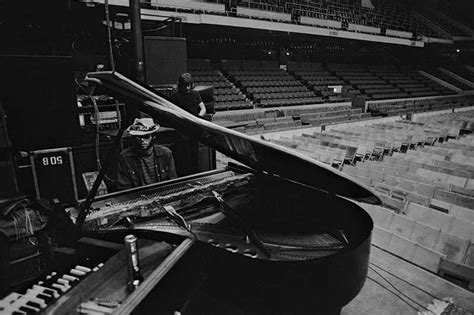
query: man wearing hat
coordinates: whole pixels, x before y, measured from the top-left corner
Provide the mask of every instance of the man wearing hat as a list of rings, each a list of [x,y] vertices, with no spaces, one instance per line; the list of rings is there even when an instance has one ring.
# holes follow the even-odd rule
[[[120,153],[117,174],[118,189],[125,189],[147,185],[171,179],[176,178],[176,174],[173,156],[171,151],[167,148],[154,143],[155,138],[154,133],[159,129],[159,125],[154,123],[153,118],[136,118],[133,124],[127,128],[128,133],[132,136],[133,142],[131,146]]]

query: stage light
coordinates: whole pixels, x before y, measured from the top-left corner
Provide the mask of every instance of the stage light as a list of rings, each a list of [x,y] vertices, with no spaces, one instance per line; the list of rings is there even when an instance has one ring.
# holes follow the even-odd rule
[[[291,54],[288,52],[286,52],[286,55],[289,56]]]
[[[270,51],[268,51],[268,55],[271,55],[273,53]]]
[[[460,53],[460,49],[456,49],[456,52],[459,53]]]

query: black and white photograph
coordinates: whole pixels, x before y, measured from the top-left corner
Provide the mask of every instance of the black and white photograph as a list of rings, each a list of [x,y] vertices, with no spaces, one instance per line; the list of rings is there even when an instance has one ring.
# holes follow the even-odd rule
[[[0,0],[0,314],[85,314],[192,315],[196,314],[433,315],[474,315],[474,0]]]

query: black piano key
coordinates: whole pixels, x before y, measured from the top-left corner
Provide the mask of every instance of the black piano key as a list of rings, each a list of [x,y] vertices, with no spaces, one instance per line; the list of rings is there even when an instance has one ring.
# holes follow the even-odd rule
[[[51,295],[46,294],[42,293],[38,293],[36,297],[45,301],[46,304],[48,304],[54,300],[53,296]]]
[[[53,297],[54,297],[55,293],[58,293],[57,290],[51,289],[47,287],[45,287],[44,292],[48,294]]]
[[[41,305],[37,303],[32,301],[28,301],[26,304],[26,305],[36,308],[41,309]]]
[[[64,279],[68,281],[70,282],[68,283],[75,283],[79,282],[79,278],[73,276],[69,274],[65,274],[61,277]]]
[[[48,278],[50,279],[44,279],[40,285],[44,287],[48,287],[49,288],[53,282],[54,284],[55,282],[56,281],[52,278]]]
[[[59,274],[55,272],[51,274],[49,278],[47,278],[44,280],[43,280],[45,283],[50,282],[55,282],[56,280],[57,279],[61,277],[61,274]]]
[[[10,314],[14,315],[23,315],[26,313],[24,312],[15,311]]]
[[[27,314],[36,314],[37,312],[37,310],[33,308],[25,306],[22,306],[18,309],[21,311],[25,312]]]
[[[40,286],[43,288],[43,293],[47,294],[53,297],[53,298],[57,298],[61,294],[60,290],[57,289],[50,286],[52,285],[44,283]]]

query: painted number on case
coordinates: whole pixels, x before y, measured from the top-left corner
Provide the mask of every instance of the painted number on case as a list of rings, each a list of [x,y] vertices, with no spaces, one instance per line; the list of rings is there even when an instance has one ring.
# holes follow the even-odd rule
[[[42,159],[42,163],[44,166],[48,166],[59,165],[63,164],[62,156],[51,156],[49,157],[43,157]]]

